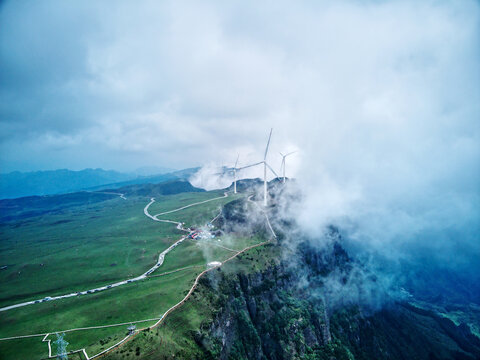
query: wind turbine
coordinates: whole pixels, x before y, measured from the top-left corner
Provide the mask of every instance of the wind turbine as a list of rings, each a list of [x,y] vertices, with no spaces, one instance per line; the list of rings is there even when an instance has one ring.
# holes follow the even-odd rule
[[[286,179],[285,172],[286,160],[285,162],[286,157],[296,152],[297,151],[293,151],[293,152],[288,153],[285,155],[284,155],[280,152],[281,157],[282,155],[282,161],[280,169],[281,172],[283,167],[283,182],[285,185]]]
[[[268,205],[267,200],[267,167],[278,179],[278,175],[273,169],[266,161],[267,156],[272,133],[273,129],[271,129],[268,140],[265,152],[263,161],[260,161],[256,163],[237,168],[238,162],[238,156],[234,168],[226,171],[233,171],[234,177],[234,193],[236,193],[236,177],[237,171],[256,166],[262,164],[264,165],[264,204],[265,208]],[[215,174],[217,175],[222,175],[226,172],[225,171]]]

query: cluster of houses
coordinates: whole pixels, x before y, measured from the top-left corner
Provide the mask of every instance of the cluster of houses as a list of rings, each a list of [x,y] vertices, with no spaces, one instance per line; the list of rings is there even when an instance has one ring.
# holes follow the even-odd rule
[[[191,231],[188,236],[189,239],[199,240],[202,239],[212,239],[216,237],[216,235],[211,231],[214,229],[214,225],[210,223],[207,223],[207,229],[204,229],[190,228]]]

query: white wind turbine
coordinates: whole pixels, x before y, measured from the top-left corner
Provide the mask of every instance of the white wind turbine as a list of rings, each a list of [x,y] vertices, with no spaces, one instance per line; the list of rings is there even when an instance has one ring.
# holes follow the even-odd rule
[[[266,159],[268,152],[269,144],[270,142],[273,129],[273,127],[270,132],[266,148],[264,156],[263,165],[264,163],[264,207],[267,207],[267,164]]]
[[[286,169],[285,171],[286,164],[286,160],[285,162],[286,157],[297,152],[298,151],[295,151],[288,153],[285,155],[284,155],[280,152],[281,157],[282,155],[282,160],[280,170],[281,173],[283,168],[283,182],[285,185],[286,179],[286,174],[285,176]]]
[[[271,129],[267,143],[263,161],[258,162],[238,169],[237,170],[245,169],[246,168],[251,167],[262,164],[264,165],[264,199],[263,203],[265,207],[268,205],[267,199],[268,191],[267,186],[268,188],[267,175],[267,167],[278,179],[278,175],[273,169],[267,162],[266,160],[267,156],[272,133],[273,129]]]

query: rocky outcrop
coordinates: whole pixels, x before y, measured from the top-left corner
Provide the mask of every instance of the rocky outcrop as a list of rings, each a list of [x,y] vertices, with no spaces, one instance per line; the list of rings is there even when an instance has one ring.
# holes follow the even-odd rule
[[[215,296],[212,307],[219,309],[211,322],[205,324],[194,337],[207,358],[218,359],[272,359],[276,360],[301,359],[363,359],[459,359],[472,360],[480,358],[480,340],[464,325],[457,326],[452,322],[429,311],[422,310],[406,303],[389,302],[380,311],[366,311],[356,304],[328,307],[328,293],[322,293],[322,279],[341,268],[347,273],[352,267],[351,260],[339,244],[334,241],[320,252],[307,244],[300,246],[296,255],[300,262],[295,265],[284,261],[271,266],[262,272],[247,274],[226,274],[219,270],[202,280],[202,285],[208,287]]]
[[[290,359],[301,358],[328,344],[331,339],[325,308],[321,301],[310,301],[296,293],[296,288],[293,274],[287,273],[281,267],[272,267],[261,273],[246,275],[241,274],[231,278],[223,277],[218,286],[218,290],[227,295],[223,297],[219,304],[222,310],[210,325],[203,338],[199,339],[199,343],[215,358],[226,359],[234,358],[243,359]],[[212,282],[207,280],[203,284],[213,287]]]

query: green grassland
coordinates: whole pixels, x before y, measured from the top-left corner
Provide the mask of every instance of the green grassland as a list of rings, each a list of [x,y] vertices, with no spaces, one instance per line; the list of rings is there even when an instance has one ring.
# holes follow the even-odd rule
[[[159,253],[186,233],[178,231],[173,225],[153,221],[143,214],[143,209],[150,199],[143,197],[130,197],[126,200],[115,197],[106,201],[77,206],[53,213],[10,221],[0,226],[0,263],[8,265],[8,269],[0,271],[0,305],[4,306],[32,299],[88,289],[141,274],[155,263]],[[204,269],[208,261],[223,261],[235,253],[217,245],[240,249],[259,241],[254,238],[186,240],[167,255],[163,266],[151,275],[156,275],[187,266],[184,270],[161,276],[153,276],[147,279],[97,293],[27,306],[0,313],[0,337],[52,332],[81,327],[105,325],[158,317],[171,306],[181,300],[193,283],[196,276]],[[107,348],[126,335],[126,326],[67,333],[65,339],[69,342],[68,351],[85,348],[90,355]],[[47,355],[48,347],[41,337],[0,342],[0,359],[39,359]],[[221,205],[237,197],[228,197],[196,206],[174,213],[178,221],[188,222],[193,226],[200,226],[217,214]],[[221,196],[223,192],[205,192],[157,196],[155,205],[159,212]],[[152,208],[149,213],[155,214]]]
[[[223,261],[236,253],[218,246],[221,245],[233,250],[240,250],[251,245],[264,241],[258,237],[245,238],[247,237],[239,237],[234,239],[225,238],[202,240],[186,240],[167,256],[161,268],[158,272],[165,272],[188,266],[198,266],[203,265],[207,262],[216,261]]]
[[[59,214],[46,215],[28,219],[28,222],[3,224],[1,228],[0,263],[8,265],[7,269],[0,272],[0,280],[3,285],[0,291],[0,305],[4,306],[9,304],[76,291],[87,290],[93,287],[141,274],[155,263],[157,255],[181,235],[172,225],[153,222],[142,213],[146,203],[145,199],[124,200],[116,198],[109,201],[91,206],[77,207]]]
[[[49,214],[0,225],[0,264],[9,266],[6,270],[0,271],[0,281],[3,285],[0,289],[0,307],[20,302],[77,291],[81,291],[138,275],[149,269],[156,261],[159,253],[184,234],[171,224],[154,222],[143,214],[143,209],[148,202],[149,198],[131,198],[124,200],[117,197],[105,202],[71,208],[60,213]],[[183,210],[175,214],[175,221],[183,220],[182,212],[186,212],[185,219],[195,225],[195,219],[206,222],[221,203],[234,199],[229,197]],[[157,204],[165,204],[166,208],[170,208],[217,197],[221,192],[211,193],[191,193],[157,197]]]
[[[8,311],[2,314],[0,321],[0,337],[6,337],[16,335],[43,333],[60,331],[73,328],[113,324],[160,317],[165,311],[179,301],[192,284],[197,274],[196,268],[187,270],[130,284],[104,292],[33,305]],[[116,327],[107,329],[82,331],[82,335],[78,336],[74,333],[73,337],[81,341],[75,342],[70,340],[71,334],[67,333],[66,340],[70,342],[69,350],[85,347],[98,341],[104,336],[123,336],[126,330],[126,326],[118,328]],[[20,359],[10,352],[11,348],[9,341],[1,341],[0,346],[0,353],[4,359]],[[40,338],[27,359],[34,359],[38,353],[46,349],[45,343],[41,343]]]

